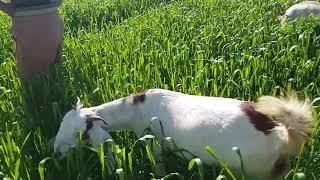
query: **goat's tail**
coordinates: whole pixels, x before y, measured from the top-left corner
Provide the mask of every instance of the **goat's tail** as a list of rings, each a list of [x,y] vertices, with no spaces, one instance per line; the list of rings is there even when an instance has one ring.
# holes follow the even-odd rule
[[[305,102],[299,101],[296,97],[292,95],[287,98],[277,98],[269,96],[263,96],[258,99],[256,106],[258,111],[266,115],[273,120],[278,123],[286,127],[288,134],[288,153],[295,154],[299,152],[302,145],[306,141],[311,137],[313,126],[313,118],[311,110],[311,104],[307,101],[303,101]]]

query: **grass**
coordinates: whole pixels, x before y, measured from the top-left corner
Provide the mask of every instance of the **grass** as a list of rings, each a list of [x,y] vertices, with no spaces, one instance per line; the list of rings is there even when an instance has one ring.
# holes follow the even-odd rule
[[[65,33],[63,63],[54,67],[47,76],[41,76],[32,83],[24,84],[17,78],[15,69],[14,46],[10,32],[10,19],[2,13],[0,17],[0,123],[0,178],[21,179],[150,179],[154,170],[154,161],[149,149],[130,132],[116,132],[114,142],[107,142],[100,153],[86,146],[71,150],[67,157],[60,161],[49,158],[53,152],[51,139],[56,133],[63,115],[74,106],[78,95],[84,102],[85,106],[93,106],[109,101],[149,88],[163,88],[191,94],[230,97],[245,100],[254,100],[261,95],[281,95],[293,90],[302,98],[315,99],[320,96],[320,28],[312,18],[291,22],[282,27],[276,17],[295,2],[282,0],[243,0],[239,1],[231,0],[183,0],[110,0],[106,1],[96,0],[66,0],[60,9],[65,25]],[[292,158],[292,173],[287,178],[305,176],[298,173],[304,173],[307,179],[320,179],[320,150],[319,135],[317,125],[312,141],[306,145],[301,155]],[[182,178],[195,179],[222,178],[229,175],[229,169],[219,168],[213,174],[209,167],[203,167],[200,159],[195,159],[189,163],[168,155],[168,179]],[[108,170],[109,165],[106,156],[111,150],[116,156],[116,173],[110,174]],[[314,103],[314,116],[319,123],[319,101]],[[210,150],[213,154],[212,148],[202,147]]]

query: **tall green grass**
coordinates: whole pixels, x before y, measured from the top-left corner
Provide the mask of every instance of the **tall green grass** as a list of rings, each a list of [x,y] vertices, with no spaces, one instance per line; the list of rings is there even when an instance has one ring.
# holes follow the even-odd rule
[[[114,143],[110,142],[105,143],[100,152],[84,145],[70,151],[65,159],[60,160],[50,159],[52,148],[52,138],[56,133],[64,113],[74,107],[77,95],[81,98],[86,106],[98,105],[148,88],[163,88],[191,94],[230,97],[245,100],[254,100],[261,95],[280,95],[294,90],[301,98],[315,99],[320,96],[320,63],[320,28],[312,18],[298,20],[282,26],[276,18],[295,2],[278,1],[244,0],[240,1],[230,0],[183,0],[142,0],[138,1],[130,0],[66,0],[60,10],[65,24],[65,33],[63,63],[54,67],[47,76],[42,76],[31,83],[25,84],[18,80],[15,70],[14,45],[10,33],[10,20],[6,15],[0,14],[0,103],[0,176],[15,179],[129,179],[137,178],[148,179],[153,178],[154,168],[154,161],[149,149],[130,132],[118,132],[114,134]],[[213,172],[197,158],[189,163],[170,154],[167,160],[167,179],[184,177],[195,179],[221,178],[225,175],[232,178],[231,172],[222,165]],[[319,135],[317,125],[312,139],[299,157],[292,157],[293,173],[286,178],[291,179],[294,173],[303,172],[308,179],[320,179]],[[116,173],[108,173],[108,151],[112,151],[116,158]],[[318,100],[314,105],[314,115],[318,123],[319,117]]]

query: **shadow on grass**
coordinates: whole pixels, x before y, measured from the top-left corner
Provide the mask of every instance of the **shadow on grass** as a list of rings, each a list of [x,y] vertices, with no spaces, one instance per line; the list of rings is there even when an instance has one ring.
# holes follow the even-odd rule
[[[66,85],[64,77],[64,72],[60,64],[52,68],[48,74],[41,75],[35,78],[29,82],[24,82],[21,88],[22,96],[22,103],[25,109],[25,116],[24,127],[31,131],[38,129],[40,129],[45,137],[49,138],[54,136],[57,130],[61,120],[62,116],[61,112],[65,106]]]

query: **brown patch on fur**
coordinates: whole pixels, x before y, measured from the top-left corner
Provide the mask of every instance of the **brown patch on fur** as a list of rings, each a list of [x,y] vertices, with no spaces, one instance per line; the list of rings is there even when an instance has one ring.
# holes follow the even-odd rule
[[[133,101],[132,101],[134,105],[138,103],[140,103],[144,102],[144,101],[146,97],[146,91],[143,91],[145,92],[135,94],[133,97]]]
[[[93,122],[96,121],[102,121],[105,125],[109,125],[108,124],[104,119],[99,116],[95,115],[86,115],[86,129],[83,134],[82,139],[85,140],[89,139],[90,137],[89,133],[88,135],[89,130],[93,127]]]
[[[268,135],[271,131],[276,126],[279,124],[277,123],[264,114],[261,113],[256,110],[256,107],[254,103],[247,103],[247,102],[241,104],[241,109],[250,119],[250,121],[254,126],[257,130],[262,132],[266,135]]]
[[[90,137],[88,133],[88,132],[93,126],[93,121],[86,121],[86,129],[83,134],[82,139],[85,140],[89,139]]]
[[[274,164],[274,166],[271,173],[272,173],[273,176],[279,176],[283,175],[286,170],[288,170],[290,165],[289,166],[288,158],[284,156],[280,156]]]

